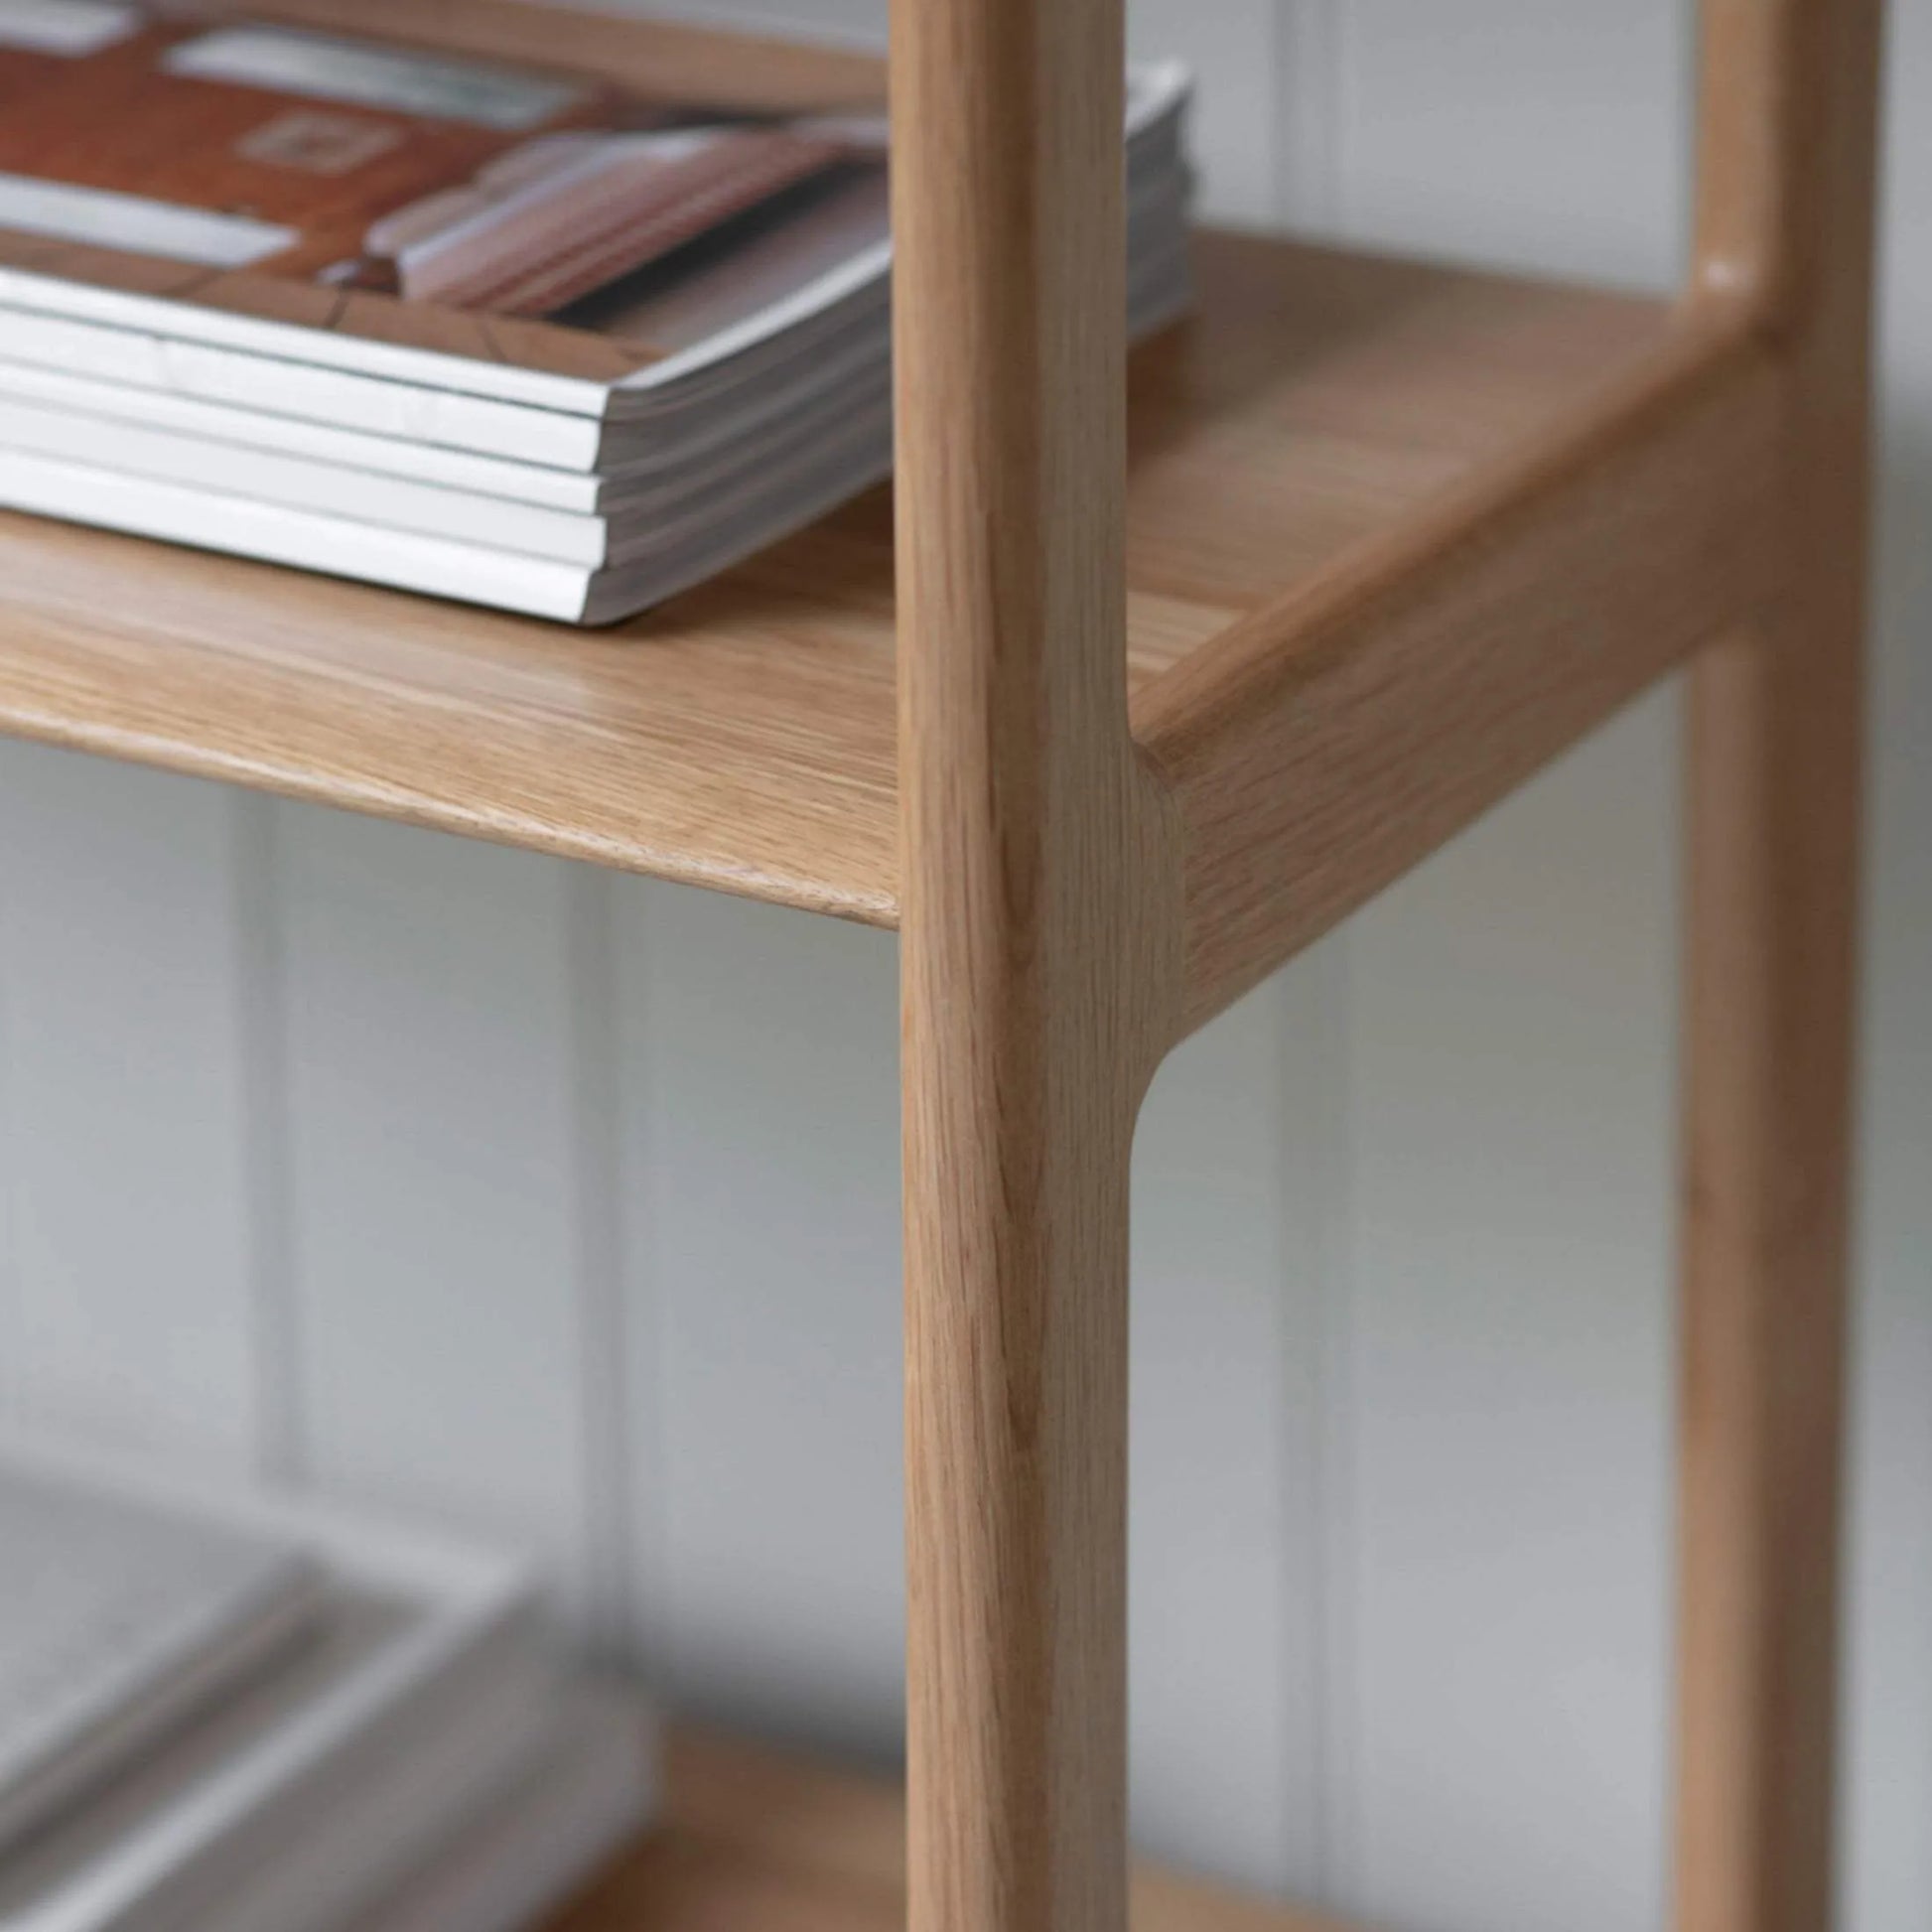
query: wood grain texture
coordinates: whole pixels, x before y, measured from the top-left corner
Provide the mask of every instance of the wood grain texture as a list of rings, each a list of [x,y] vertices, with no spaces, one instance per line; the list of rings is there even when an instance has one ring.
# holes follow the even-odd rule
[[[0,730],[401,819],[889,925],[897,919],[891,493],[882,490],[705,588],[607,633],[566,628],[20,517],[0,516]],[[1639,357],[1663,328],[1657,304],[1239,237],[1205,235],[1196,244],[1199,314],[1135,353],[1131,370],[1128,639],[1132,679],[1148,682],[1250,607],[1401,520],[1549,420],[1604,372]]]
[[[667,1814],[661,1829],[645,1838],[549,1924],[548,1932],[901,1932],[905,1925],[905,1811],[898,1792],[874,1780],[817,1766],[709,1733],[681,1731],[669,1741]],[[1340,1932],[1332,1921],[1143,1866],[1133,1874],[1132,1932]]]
[[[1142,741],[1174,784],[1187,829],[1187,1022],[1198,1025],[1438,846],[1761,596],[1767,580],[1776,388],[1770,360],[1748,337],[1689,331],[1600,392],[1569,419],[1474,479],[1461,493],[1235,626],[1144,695],[1135,718]]]
[[[1831,6],[1809,0],[1699,0],[1701,71],[1697,107],[1697,186],[1693,266],[1693,290],[1706,301],[1733,301],[1764,315],[1792,303],[1818,243],[1819,196],[1831,197],[1823,180],[1806,181],[1806,169],[1819,137],[1826,90],[1815,82],[1816,64],[1831,57],[1824,39]]]
[[[1697,1932],[1819,1932],[1832,1921],[1840,1506],[1863,756],[1871,253],[1880,5],[1874,0],[1722,0],[1708,21],[1699,236],[1704,290],[1746,306],[1779,351],[1787,385],[1776,512],[1779,566],[1758,620],[1709,651],[1693,672],[1689,743],[1680,1534],[1677,1924]]]
[[[1125,58],[1120,0],[898,0],[892,31],[901,848],[901,1001],[906,1331],[908,1922],[911,1932],[1125,1932],[1127,1905],[1126,1546],[1128,1160],[1140,1098],[1170,1035],[1178,989],[1178,849],[1165,801],[1129,740],[1126,707],[1124,223],[1119,146]]]

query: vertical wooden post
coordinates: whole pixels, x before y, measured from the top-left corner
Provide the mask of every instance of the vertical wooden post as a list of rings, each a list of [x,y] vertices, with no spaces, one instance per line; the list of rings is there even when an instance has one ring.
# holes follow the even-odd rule
[[[1130,744],[1125,710],[1123,41],[1120,0],[897,0],[892,31],[906,1286],[909,1842],[912,1932],[1123,1932],[1125,1921],[1125,1558],[1127,1174],[1134,1116],[1179,1002],[1177,860],[1163,804]]]
[[[1840,1477],[1862,730],[1871,227],[1878,0],[1707,0],[1698,283],[1706,298],[1749,303],[1787,361],[1781,594],[1754,628],[1714,645],[1693,668],[1690,727],[1677,1922],[1683,1932],[1820,1932],[1830,1922]]]

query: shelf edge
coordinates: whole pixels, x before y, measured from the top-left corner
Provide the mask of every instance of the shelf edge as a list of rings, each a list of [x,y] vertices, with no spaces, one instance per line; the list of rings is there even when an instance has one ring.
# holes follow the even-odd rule
[[[1767,594],[1782,377],[1772,353],[1742,322],[1689,319],[1633,369],[1576,408],[1544,438],[1484,471],[1443,503],[1235,624],[1141,694],[1136,734],[1174,788],[1187,828],[1187,1029],[1197,1026],[1420,861]]]

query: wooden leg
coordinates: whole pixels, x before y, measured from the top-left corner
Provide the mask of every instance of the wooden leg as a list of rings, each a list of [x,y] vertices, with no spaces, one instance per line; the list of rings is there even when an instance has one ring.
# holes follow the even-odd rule
[[[1869,302],[1880,0],[1706,0],[1698,281],[1708,300],[1746,303],[1783,367],[1784,407],[1777,596],[1755,630],[1714,644],[1692,669],[1690,736],[1680,1567],[1677,1923],[1682,1932],[1823,1932],[1831,1918],[1842,1416],[1862,768],[1863,639],[1868,449]]]
[[[1849,211],[1832,239],[1843,255],[1791,335],[1782,596],[1758,628],[1712,645],[1691,673],[1683,1321],[1678,1922],[1684,1932],[1821,1932],[1830,1921],[1841,1450],[1862,771],[1867,372],[1864,216]],[[1845,112],[1834,175],[1868,189],[1869,130]],[[1833,73],[1855,97],[1872,63],[1872,24],[1867,14]]]
[[[1124,1932],[1126,1846],[1125,1516],[1127,1390],[1127,1132],[1100,1119],[1072,1159],[1060,1160],[996,1127],[965,1147],[947,1136],[916,1081],[907,1101],[910,1274],[907,1297],[910,1924],[920,1932]]]
[[[1779,630],[1717,644],[1693,672],[1683,1328],[1678,1919],[1682,1932],[1822,1932],[1830,1921],[1843,1350],[1844,1346],[1859,740],[1857,600],[1849,597],[1830,631]]]
[[[1123,27],[1118,0],[897,0],[892,31],[907,1392],[909,1922],[914,1932],[1125,1932],[1125,1560],[1127,1173],[1134,1116],[1147,1078],[1175,1032],[1180,987],[1179,843],[1171,804],[1132,747],[1125,708]]]

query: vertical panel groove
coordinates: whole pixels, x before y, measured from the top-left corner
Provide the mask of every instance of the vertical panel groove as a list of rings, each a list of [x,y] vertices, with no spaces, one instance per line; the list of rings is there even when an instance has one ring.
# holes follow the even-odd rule
[[[1311,1609],[1302,1641],[1309,1765],[1305,1788],[1313,1794],[1314,1816],[1289,1837],[1311,1847],[1310,1894],[1317,1903],[1338,1904],[1359,1884],[1353,1783],[1355,1660],[1351,1642],[1354,1560],[1348,1439],[1352,1421],[1347,1353],[1350,1284],[1348,1121],[1348,944],[1338,932],[1284,974],[1272,997],[1290,1004],[1290,1024],[1284,1028],[1282,1159],[1291,1172],[1284,1198],[1310,1225],[1284,1228],[1283,1255],[1309,1258],[1312,1322],[1299,1335],[1284,1321],[1283,1395],[1310,1391],[1310,1412],[1303,1430],[1283,1432],[1282,1453],[1308,1463],[1300,1484],[1289,1467],[1284,1496],[1307,1503],[1302,1519],[1282,1525],[1283,1601],[1305,1600]],[[1276,0],[1277,217],[1299,231],[1332,237],[1342,227],[1347,12],[1344,0]],[[1299,1375],[1289,1351],[1300,1348],[1312,1358]]]
[[[286,808],[268,797],[237,791],[230,798],[232,895],[235,911],[236,1024],[240,1080],[242,1187],[254,1383],[255,1460],[258,1472],[270,1482],[293,1482],[302,1472],[301,1337],[295,1294],[286,976],[281,919],[278,816]]]
[[[670,1371],[665,1343],[665,1293],[655,1208],[657,1154],[653,1130],[662,1098],[649,1035],[659,976],[654,911],[665,896],[682,890],[646,882],[612,880],[602,912],[605,966],[600,992],[609,1003],[608,1019],[611,1199],[620,1270],[615,1286],[622,1362],[611,1371],[621,1381],[621,1443],[605,1445],[624,1456],[621,1492],[604,1498],[626,1507],[621,1549],[627,1569],[621,1587],[623,1654],[668,1704],[678,1703],[675,1591],[669,1530],[676,1477],[668,1429]]]
[[[1277,107],[1273,137],[1277,219],[1301,233],[1332,235],[1339,221],[1341,54],[1346,27],[1342,0],[1277,0],[1272,50]]]
[[[1302,962],[1312,982],[1312,1050],[1297,1058],[1289,1103],[1305,1109],[1307,1123],[1300,1149],[1308,1168],[1307,1198],[1314,1203],[1309,1244],[1314,1260],[1314,1327],[1305,1341],[1314,1352],[1315,1411],[1310,1427],[1316,1595],[1314,1623],[1313,1784],[1319,1798],[1315,1829],[1317,1901],[1337,1908],[1361,1886],[1358,1799],[1354,1776],[1358,1716],[1357,1659],[1353,1642],[1356,1563],[1352,1440],[1355,1410],[1350,1348],[1354,1202],[1350,1155],[1349,955],[1345,937],[1334,934]]]
[[[575,1195],[576,1297],[580,1369],[586,1577],[585,1631],[591,1649],[612,1663],[622,1657],[631,1619],[634,1459],[622,1215],[621,1105],[616,979],[618,963],[612,901],[617,882],[593,868],[578,866],[569,871],[565,896],[568,1019]]]

